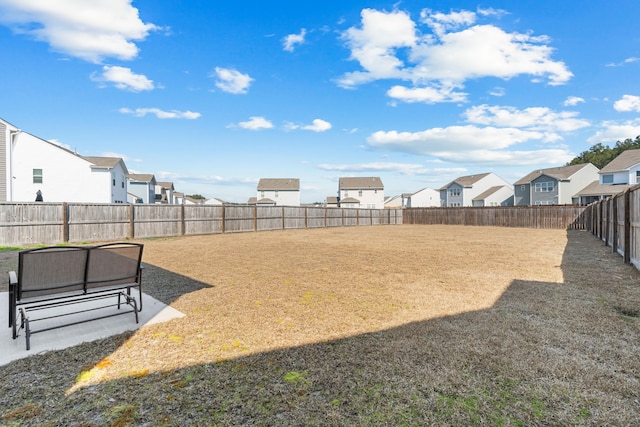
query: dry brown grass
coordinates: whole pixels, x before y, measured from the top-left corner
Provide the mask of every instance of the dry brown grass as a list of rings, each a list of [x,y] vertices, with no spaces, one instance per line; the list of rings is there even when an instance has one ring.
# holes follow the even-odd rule
[[[6,424],[156,425],[211,424],[236,425],[598,425],[633,425],[640,417],[640,320],[640,274],[587,232],[479,227],[401,225],[235,234],[144,241],[145,290],[187,315],[182,319],[143,328],[137,332],[14,362],[1,368],[0,421]]]

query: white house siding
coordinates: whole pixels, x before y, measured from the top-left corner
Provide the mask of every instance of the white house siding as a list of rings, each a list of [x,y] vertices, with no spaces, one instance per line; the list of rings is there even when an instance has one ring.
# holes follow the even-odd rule
[[[121,188],[124,174],[116,174],[116,186],[111,185],[111,171],[107,169],[93,169],[90,162],[75,154],[63,148],[33,136],[22,131],[18,136],[12,153],[13,159],[12,165],[13,175],[12,201],[35,201],[37,191],[41,191],[44,202],[72,202],[105,203],[122,202],[126,201],[126,188]],[[34,169],[42,169],[42,183],[34,183]]]
[[[0,121],[0,202],[7,201],[7,182],[11,179],[8,175],[9,169],[7,163],[7,140],[10,138],[9,129],[7,125],[4,122]]]
[[[429,188],[425,188],[418,191],[410,196],[406,207],[418,208],[419,207],[437,207],[441,206],[440,196],[440,192],[434,189]]]
[[[561,182],[559,186],[559,192],[558,199],[560,204],[576,204],[579,202],[578,197],[574,198],[574,196],[587,186],[594,181],[599,179],[599,174],[598,176],[599,169],[592,164],[587,164],[587,166],[581,169],[571,176],[570,182]]]
[[[265,199],[270,199],[274,201],[277,206],[300,206],[300,195],[299,191],[281,190],[261,190],[257,192],[258,196],[258,200]]]

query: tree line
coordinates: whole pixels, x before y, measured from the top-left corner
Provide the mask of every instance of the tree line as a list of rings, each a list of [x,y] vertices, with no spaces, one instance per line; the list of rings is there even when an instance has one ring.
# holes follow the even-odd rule
[[[570,161],[567,165],[574,165],[578,164],[591,163],[601,170],[605,166],[625,150],[634,149],[640,149],[640,135],[633,140],[630,138],[626,139],[622,142],[618,141],[613,148],[599,143],[594,145],[588,150],[584,151]]]

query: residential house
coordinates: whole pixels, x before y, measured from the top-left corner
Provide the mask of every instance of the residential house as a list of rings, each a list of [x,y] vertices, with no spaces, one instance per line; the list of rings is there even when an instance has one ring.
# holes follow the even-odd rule
[[[389,197],[385,198],[384,204],[384,208],[388,209],[392,209],[401,208],[402,206],[402,202],[403,200],[402,195],[396,195]]]
[[[127,199],[126,178],[128,171],[122,159],[113,157],[84,157],[58,144],[45,140],[21,130],[8,122],[0,119],[0,202],[34,202],[39,193],[43,202],[125,203]]]
[[[129,197],[131,203],[135,203],[154,204],[156,200],[156,182],[154,174],[129,174],[127,182]]]
[[[474,200],[493,187],[505,187],[512,188],[510,184],[492,172],[487,173],[464,176],[455,179],[439,189],[441,204],[442,207],[474,206]]]
[[[626,150],[621,153],[598,172],[599,179],[593,182],[583,189],[577,195],[582,206],[605,198],[614,196],[627,190],[631,186],[636,185],[640,183],[640,149],[634,149],[632,150]]]
[[[300,180],[296,178],[261,178],[258,184],[257,191],[257,204],[269,206],[300,206]]]
[[[327,196],[326,199],[325,205],[329,208],[337,208],[338,206],[338,197],[332,196]]]
[[[155,203],[164,204],[174,204],[174,198],[173,194],[175,190],[174,186],[172,182],[164,182],[157,181],[155,187]]]
[[[403,194],[403,201],[402,206],[406,208],[435,207],[441,207],[440,191],[430,188],[424,188],[414,193],[410,194]]]
[[[225,204],[226,203],[222,200],[218,198],[213,198],[209,199],[206,199],[204,203],[206,205],[213,205],[220,206]]]
[[[472,199],[473,206],[478,207],[501,206],[513,206],[514,202],[514,192],[513,187],[505,185],[501,186],[495,186],[488,189],[484,192]]]
[[[174,191],[173,194],[173,204],[185,204],[185,197],[184,193]]]
[[[524,177],[514,183],[514,205],[519,206],[576,204],[580,202],[578,193],[583,189],[598,179],[598,168],[590,163],[534,170]]]
[[[341,177],[339,181],[338,198],[340,207],[349,207],[375,209],[384,209],[384,187],[380,177]]]

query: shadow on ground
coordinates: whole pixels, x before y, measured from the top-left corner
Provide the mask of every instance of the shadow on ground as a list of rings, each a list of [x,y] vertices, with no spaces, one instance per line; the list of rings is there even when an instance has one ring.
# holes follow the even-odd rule
[[[80,374],[96,365],[128,340],[127,334],[12,363],[0,370],[4,380],[0,388],[0,419],[4,424],[163,425],[368,425],[634,425],[640,417],[640,361],[638,357],[640,337],[638,272],[587,232],[570,231],[562,263],[564,283],[542,283],[515,280],[494,306],[489,309],[414,323],[387,330],[163,372],[134,375],[81,388],[66,396]],[[174,276],[170,281],[181,285],[173,294],[159,295],[147,286],[146,290],[165,303],[205,285]],[[17,393],[11,391],[13,378],[33,384]],[[46,362],[59,366],[62,359],[66,369],[52,373]]]

